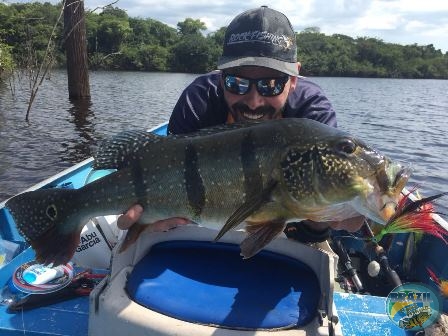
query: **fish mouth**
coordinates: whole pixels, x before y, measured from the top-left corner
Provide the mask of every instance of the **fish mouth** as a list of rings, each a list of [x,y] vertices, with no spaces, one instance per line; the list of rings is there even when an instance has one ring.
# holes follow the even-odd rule
[[[384,226],[395,213],[401,196],[401,192],[409,180],[412,170],[409,164],[404,164],[395,162],[385,161],[372,177],[368,179],[368,183],[371,187],[371,191],[365,198],[360,200],[360,203],[356,202],[355,208],[363,215]]]
[[[400,196],[402,191],[406,185],[411,175],[412,171],[411,166],[397,163],[393,164],[390,164],[386,170],[388,180],[390,183],[390,185],[384,189],[384,194],[381,199],[381,203],[383,203],[383,207],[380,211],[380,214],[383,220],[387,222],[391,217],[395,214]]]
[[[389,183],[389,188],[385,190],[393,196],[398,197],[403,189],[407,184],[412,173],[412,168],[409,164],[403,163],[399,163],[395,162],[388,165],[388,167],[386,170]]]

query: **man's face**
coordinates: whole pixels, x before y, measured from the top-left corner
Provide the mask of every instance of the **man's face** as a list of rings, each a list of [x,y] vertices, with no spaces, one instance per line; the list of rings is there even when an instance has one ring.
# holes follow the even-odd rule
[[[249,90],[246,94],[242,95],[231,93],[225,89],[223,80],[221,77],[221,84],[223,87],[225,99],[229,107],[231,115],[235,121],[254,120],[259,120],[278,119],[282,117],[282,111],[286,103],[287,99],[289,93],[294,90],[297,83],[297,76],[290,76],[285,85],[283,92],[276,96],[269,97],[260,95],[254,84],[251,84]],[[272,78],[279,78],[286,75],[278,71],[268,68],[253,66],[246,66],[225,70],[224,73],[233,75],[249,79]]]

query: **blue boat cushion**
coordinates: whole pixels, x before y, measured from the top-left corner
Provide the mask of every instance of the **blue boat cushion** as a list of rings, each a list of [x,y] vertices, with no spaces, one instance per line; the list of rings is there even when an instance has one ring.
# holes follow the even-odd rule
[[[305,325],[313,319],[316,314],[321,293],[318,279],[310,267],[295,259],[268,251],[262,251],[250,259],[241,259],[239,246],[233,244],[198,241],[171,241],[155,244],[145,257],[138,262],[129,277],[126,287],[130,298],[139,304],[152,310],[177,319],[207,325],[213,325],[237,329],[259,329],[288,328]]]

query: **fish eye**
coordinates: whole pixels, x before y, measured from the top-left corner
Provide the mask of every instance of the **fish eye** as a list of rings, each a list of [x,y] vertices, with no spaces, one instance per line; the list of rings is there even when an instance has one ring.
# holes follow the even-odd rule
[[[337,147],[338,151],[339,151],[346,154],[353,154],[355,151],[357,147],[357,146],[352,140],[348,139],[345,139],[343,140],[337,144]]]
[[[54,204],[47,206],[46,212],[47,218],[48,216],[50,220],[54,221],[57,217],[57,209],[55,205]]]

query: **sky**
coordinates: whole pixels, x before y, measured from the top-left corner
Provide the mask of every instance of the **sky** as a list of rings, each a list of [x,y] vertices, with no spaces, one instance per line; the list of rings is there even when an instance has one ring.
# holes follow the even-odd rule
[[[436,49],[440,49],[444,53],[448,51],[448,1],[444,0],[296,0],[292,1],[278,0],[276,2],[248,0],[176,0],[172,1],[156,0],[119,0],[113,5],[126,11],[130,17],[151,18],[162,22],[176,28],[178,23],[188,18],[199,19],[206,24],[209,32],[213,32],[223,26],[227,26],[234,17],[245,10],[265,5],[282,12],[289,18],[295,30],[299,32],[308,27],[318,27],[325,35],[341,34],[353,37],[373,37],[387,42],[405,45],[411,44],[426,45],[433,44]],[[84,0],[86,9],[92,9],[112,3],[115,0]],[[3,2],[30,2],[9,0]],[[50,0],[51,4],[57,1]]]

